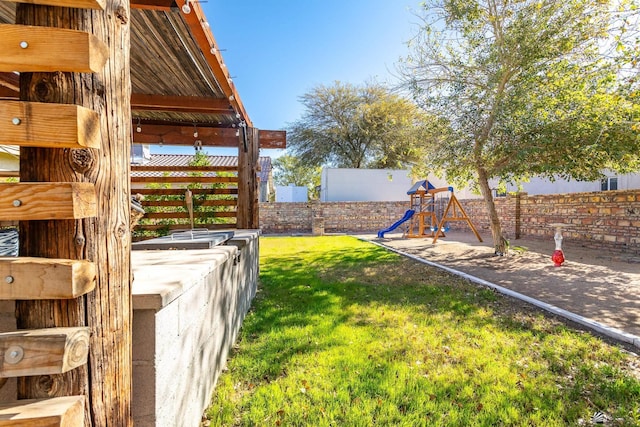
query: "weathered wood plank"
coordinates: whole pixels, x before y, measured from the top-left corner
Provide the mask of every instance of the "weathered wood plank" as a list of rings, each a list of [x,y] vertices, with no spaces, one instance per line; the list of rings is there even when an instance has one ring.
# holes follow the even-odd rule
[[[79,297],[94,289],[96,276],[96,268],[94,263],[88,261],[29,257],[0,257],[0,300],[70,299]]]
[[[226,98],[217,98],[194,96],[175,96],[144,94],[132,94],[131,101],[131,107],[132,111],[140,110],[163,111],[175,111],[191,113],[202,113],[228,115],[235,115],[231,105]]]
[[[189,218],[188,212],[153,212],[145,214],[144,218],[149,219],[172,219]],[[223,212],[194,212],[194,218],[205,218],[209,217],[218,218],[235,218],[237,214],[236,211],[225,211]]]
[[[185,126],[179,126],[163,124],[150,124],[142,123],[140,127],[140,132],[134,132],[133,137],[133,142],[143,144],[156,144],[160,141],[167,145],[188,145],[193,146],[195,138],[193,137],[194,129],[193,125]],[[218,128],[202,126],[198,126],[198,139],[204,147],[212,146],[217,147],[235,147],[237,143],[236,129],[228,128]]]
[[[193,205],[200,206],[234,206],[238,203],[234,197],[229,199],[213,200],[195,201]],[[162,200],[158,201],[150,201],[142,203],[145,208],[149,206],[170,207],[181,207],[185,208],[185,202],[182,200]]]
[[[20,73],[20,99],[26,101],[81,105],[99,113],[101,120],[101,149],[52,149],[36,147],[21,147],[20,164],[20,180],[24,182],[87,182],[95,184],[98,216],[90,218],[63,220],[20,221],[20,255],[25,256],[89,260],[96,263],[97,279],[94,291],[73,300],[16,300],[17,328],[24,329],[70,326],[87,326],[91,328],[89,363],[60,375],[18,378],[18,398],[35,398],[69,395],[86,395],[85,424],[96,426],[131,426],[131,335],[130,192],[129,169],[132,123],[130,105],[131,82],[130,73],[130,53],[131,15],[128,1],[107,0],[104,12],[21,4],[16,9],[16,24],[66,28],[89,32],[107,44],[109,60],[100,73]]]
[[[182,126],[167,124],[150,124],[142,123],[140,128],[141,132],[135,132],[133,136],[135,143],[146,144],[156,144],[160,141],[168,145],[193,146],[194,142],[193,134],[194,130],[193,126]],[[201,142],[203,147],[211,146],[220,147],[236,147],[238,139],[236,135],[237,129],[229,128],[221,128],[198,125],[198,138]],[[275,149],[286,148],[286,131],[256,130],[259,135],[259,140],[260,148],[269,149]]]
[[[6,87],[6,88],[10,89],[15,92],[19,95],[19,74],[11,72],[0,72],[0,86]]]
[[[138,193],[142,195],[149,196],[156,196],[177,195],[183,197],[184,195],[184,188],[170,188],[160,189],[142,188],[131,190],[135,193]],[[191,189],[193,195],[199,195],[203,194],[212,195],[238,195],[238,188],[207,188],[205,189]]]
[[[131,165],[131,171],[134,172],[200,172],[237,172],[237,166],[149,166]]]
[[[2,55],[0,55],[0,71],[34,72],[38,71],[53,72],[57,71],[90,73],[102,71],[108,57],[108,53],[105,44],[95,36],[82,31],[39,26],[0,24],[0,39],[3,43]]]
[[[84,414],[85,396],[67,396],[47,399],[30,399],[20,400],[13,402],[7,402],[0,404],[0,427],[24,427],[28,426],[47,427],[80,427],[84,426]]]
[[[238,162],[239,169],[238,174],[238,189],[237,224],[238,228],[255,229],[259,228],[259,195],[258,180],[256,172],[258,166],[259,154],[259,147],[258,145],[259,133],[258,129],[252,128],[247,128],[246,143],[241,135],[239,139]]]
[[[89,327],[66,327],[64,328],[51,328],[27,330],[12,332],[0,333],[0,353],[3,357],[0,361],[0,378],[6,378],[22,376],[48,375],[64,373],[86,363],[89,349]]]
[[[0,123],[3,123],[3,131],[0,135],[0,144],[55,148],[100,148],[100,119],[97,113],[89,109],[77,105],[14,101],[0,101]]]
[[[131,177],[131,183],[156,183],[160,182],[165,183],[169,182],[172,183],[238,183],[238,177],[221,177],[215,176],[211,177],[201,176],[180,176],[176,177],[172,176],[160,176],[156,177]]]
[[[170,11],[172,4],[174,4],[174,0],[132,0],[130,3],[132,10],[133,8],[140,9],[159,10],[163,10]]]
[[[286,149],[286,131],[282,130],[277,131],[271,130],[259,130],[259,147],[265,149]]]
[[[17,3],[23,3],[44,5],[66,7],[74,8],[91,9],[98,9],[103,10],[106,4],[106,0],[10,0]]]
[[[165,225],[167,224],[156,224],[146,225],[140,224],[136,226],[136,230],[146,230],[153,231],[161,229],[171,231],[179,230],[183,230],[190,227],[188,221],[180,224]],[[231,228],[236,228],[236,224],[233,222],[224,222],[226,223],[208,224],[198,224],[196,228],[206,228],[209,230],[223,230]]]
[[[75,219],[92,217],[96,216],[97,208],[96,192],[92,183],[68,182],[37,183],[22,182],[18,183],[0,184],[0,220],[34,220],[57,219]]]
[[[8,87],[1,85],[0,86],[0,98],[13,99],[17,99],[20,93]]]

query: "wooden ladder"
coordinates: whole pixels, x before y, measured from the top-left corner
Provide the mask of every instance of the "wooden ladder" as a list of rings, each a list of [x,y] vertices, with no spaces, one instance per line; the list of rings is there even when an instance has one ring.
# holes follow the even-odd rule
[[[74,30],[36,26],[1,24],[0,32],[3,47],[0,57],[0,72],[69,72],[92,73],[101,71],[107,61],[107,49],[104,43],[91,34]],[[100,148],[100,116],[95,111],[76,105],[0,100],[0,144],[53,148]],[[56,327],[0,333],[0,378],[64,373],[87,363],[90,330],[86,327]],[[92,291],[96,282],[96,267],[94,263],[84,260],[25,257],[0,257],[0,300],[73,299]],[[0,220],[16,221],[78,219],[96,216],[97,197],[94,184],[74,182],[22,182],[0,184]],[[66,396],[43,399],[28,399],[0,403],[0,426],[83,426],[85,417],[85,396]],[[25,0],[21,2],[54,6],[104,10],[106,0]]]

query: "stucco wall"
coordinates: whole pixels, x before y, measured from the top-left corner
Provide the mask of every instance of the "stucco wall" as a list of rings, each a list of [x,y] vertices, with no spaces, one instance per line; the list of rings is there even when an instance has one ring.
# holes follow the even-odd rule
[[[322,170],[320,198],[323,202],[354,201],[394,201],[406,199],[406,191],[412,187],[412,179],[408,170],[383,169],[359,169],[337,168],[326,168]]]

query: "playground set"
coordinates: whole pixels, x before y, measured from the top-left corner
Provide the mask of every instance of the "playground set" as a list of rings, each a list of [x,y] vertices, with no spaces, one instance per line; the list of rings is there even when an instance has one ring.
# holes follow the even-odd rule
[[[441,237],[445,237],[445,232],[449,231],[451,221],[465,221],[481,243],[482,239],[455,195],[453,187],[446,187],[436,188],[427,179],[415,183],[407,192],[410,197],[410,208],[405,213],[402,218],[387,228],[377,232],[378,238],[383,238],[385,234],[392,231],[405,224],[403,231],[403,236],[409,238],[433,238],[433,244]],[[444,197],[448,195],[448,203]],[[437,219],[440,212],[441,214],[440,220]]]

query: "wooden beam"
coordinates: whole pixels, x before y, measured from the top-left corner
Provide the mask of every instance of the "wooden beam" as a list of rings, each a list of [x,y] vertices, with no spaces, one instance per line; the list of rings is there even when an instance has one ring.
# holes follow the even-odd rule
[[[266,149],[282,149],[286,148],[286,131],[259,130],[258,139],[259,137],[259,147]]]
[[[50,375],[63,373],[82,365],[86,364],[89,347],[89,327],[66,327],[64,328],[49,328],[0,333],[0,352],[4,357],[0,367],[0,378],[6,378],[22,376]]]
[[[170,219],[174,218],[179,219],[186,218],[190,218],[188,212],[183,212],[177,211],[175,212],[154,212],[145,214],[145,219]],[[206,218],[210,217],[231,218],[236,218],[238,212],[234,211],[221,211],[219,212],[194,212],[194,218]]]
[[[11,100],[18,99],[19,95],[19,92],[15,91],[14,90],[7,87],[3,86],[0,85],[0,98],[7,99]]]
[[[19,93],[19,75],[15,73],[11,72],[0,72],[0,85],[7,88]]]
[[[67,183],[62,182],[54,183],[37,183],[22,182],[18,183],[0,183],[0,220],[34,220],[57,219],[75,219],[92,217],[96,216],[97,202],[95,189],[92,183],[71,182]]]
[[[184,231],[185,225],[189,226],[186,221],[182,223],[169,225],[165,224],[152,224],[146,225],[138,224],[136,227],[137,230],[160,230],[158,229],[173,231],[177,230]],[[227,230],[230,228],[236,228],[236,224],[229,219],[227,219],[224,223],[212,224],[198,224],[198,228],[205,228],[209,230]]]
[[[131,176],[131,183],[156,183],[160,182],[165,183],[195,183],[193,182],[202,183],[236,183],[239,179],[236,177],[226,177],[208,176],[210,177],[202,176],[171,176],[167,177],[163,176],[153,177],[137,177]]]
[[[0,405],[0,427],[18,427],[31,426],[54,427],[81,427],[85,425],[84,420],[85,396],[67,396],[45,399],[30,399],[20,400],[13,402],[5,402]]]
[[[139,189],[133,189],[132,192],[134,193],[138,193],[142,195],[177,195],[184,196],[184,188],[166,188],[158,189],[144,188]],[[191,189],[193,195],[237,195],[238,191],[237,188],[203,188],[199,189]]]
[[[94,263],[83,260],[75,260],[28,257],[1,257],[0,262],[0,280],[4,279],[4,283],[0,287],[0,300],[71,299],[76,298],[93,290],[95,286],[96,270]]]
[[[0,72],[0,97],[5,98],[19,98],[19,75],[15,73],[11,72]]]
[[[131,165],[131,171],[134,172],[205,172],[232,172],[237,171],[237,166],[147,166]]]
[[[234,115],[235,113],[232,106],[227,99],[223,98],[200,97],[190,96],[173,96],[142,94],[132,94],[131,101],[131,107],[132,111],[141,110],[166,111],[189,113],[225,114]]]
[[[158,10],[162,10],[169,11],[174,4],[175,6],[175,0],[133,0],[130,2],[131,8],[137,9]]]
[[[109,61],[98,74],[70,73],[20,73],[21,100],[81,105],[100,114],[101,128],[101,149],[52,149],[36,147],[20,147],[20,181],[25,182],[69,182],[94,184],[97,216],[90,218],[62,220],[20,221],[20,256],[71,259],[84,259],[94,262],[97,270],[95,290],[82,297],[69,300],[16,300],[16,327],[27,330],[52,327],[85,326],[90,327],[89,363],[63,374],[48,376],[44,382],[42,377],[20,377],[17,382],[17,398],[38,398],[42,396],[86,395],[85,423],[94,426],[131,426],[131,327],[132,323],[130,246],[130,186],[129,173],[131,134],[131,120],[130,39],[132,18],[129,1],[107,0],[104,12],[30,5],[26,4],[16,8],[16,23],[37,26],[54,26],[89,32],[107,45]]]
[[[196,140],[201,141],[201,146],[228,147],[236,147],[238,139],[236,135],[236,129],[228,128],[215,128],[198,126],[198,138],[193,137],[195,127],[191,126],[155,125],[145,124],[143,123],[140,127],[141,132],[133,132],[133,142],[143,144],[160,144],[186,146],[193,146]]]
[[[212,127],[205,125],[197,125],[198,137],[194,137],[194,126],[183,125],[149,124],[143,122],[140,126],[140,132],[134,132],[133,138],[134,143],[145,144],[159,144],[181,146],[193,146],[196,140],[201,141],[201,146],[224,147],[237,147],[239,137],[235,134],[240,130],[236,128],[226,128]],[[258,131],[260,148],[286,148],[286,131],[255,130]],[[137,126],[137,121],[133,124]]]
[[[0,38],[3,42],[3,50],[0,59],[0,71],[34,72],[38,71],[53,72],[58,71],[91,73],[96,72],[101,72],[108,58],[108,54],[105,44],[94,35],[81,31],[49,27],[22,25],[0,24]]]
[[[259,187],[257,175],[257,170],[259,157],[258,140],[258,129],[252,128],[247,128],[247,145],[240,139],[239,144],[238,167],[239,165],[238,178],[238,194],[237,217],[236,223],[238,228],[251,229],[255,229],[259,228]]]
[[[185,207],[185,202],[181,200],[163,200],[157,201],[143,202],[143,207],[151,206],[174,207]],[[198,202],[198,206],[236,206],[237,203],[235,198],[227,198],[229,199],[211,200],[206,200]]]
[[[10,0],[18,3],[36,4],[41,5],[56,6],[73,8],[88,9],[104,10],[106,2],[106,0]]]
[[[14,101],[0,101],[0,122],[3,130],[0,134],[0,144],[54,148],[99,148],[101,139],[100,130],[100,116],[94,111],[77,105]]]

